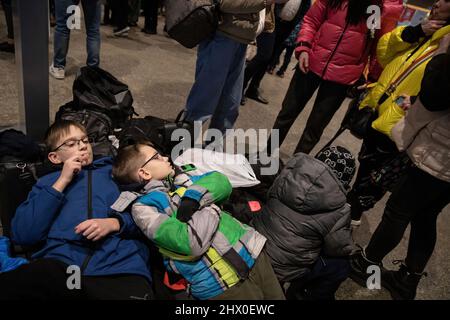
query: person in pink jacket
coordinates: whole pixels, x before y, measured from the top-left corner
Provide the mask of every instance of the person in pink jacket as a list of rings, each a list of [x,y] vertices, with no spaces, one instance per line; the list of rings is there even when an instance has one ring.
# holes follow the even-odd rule
[[[282,105],[282,109],[278,115],[273,128],[279,130],[280,144],[282,144],[290,128],[318,88],[318,94],[311,114],[307,122],[306,127],[294,153],[302,152],[309,153],[319,141],[324,130],[346,97],[346,93],[350,86],[360,78],[367,64],[369,55],[375,50],[379,34],[379,30],[368,28],[368,20],[370,16],[367,12],[370,5],[383,5],[384,0],[317,0],[305,16],[303,24],[297,40],[296,56],[299,61]]]

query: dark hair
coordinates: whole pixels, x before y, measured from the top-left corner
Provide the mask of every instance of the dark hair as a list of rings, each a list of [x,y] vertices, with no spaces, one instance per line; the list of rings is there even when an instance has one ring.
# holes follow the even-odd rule
[[[369,16],[367,12],[367,9],[370,5],[375,4],[381,6],[382,4],[382,0],[328,0],[328,6],[332,9],[337,10],[341,9],[344,3],[348,2],[347,22],[352,25],[356,25],[366,20]]]
[[[150,142],[146,141],[141,141],[134,144],[129,145],[119,149],[118,155],[114,160],[112,171],[112,175],[117,182],[122,185],[129,185],[135,183],[134,174],[138,171],[140,167],[145,161],[145,155],[141,151],[141,147],[145,146],[145,145],[154,147]]]
[[[44,137],[44,141],[48,152],[50,152],[54,150],[60,142],[60,139],[64,136],[69,134],[72,126],[77,128],[84,132],[87,136],[87,132],[84,126],[77,122],[68,120],[61,120],[52,124],[47,130]]]

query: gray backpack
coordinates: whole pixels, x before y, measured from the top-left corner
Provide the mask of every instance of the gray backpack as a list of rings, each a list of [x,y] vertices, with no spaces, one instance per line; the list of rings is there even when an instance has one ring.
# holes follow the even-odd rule
[[[165,0],[166,10],[166,25],[168,34],[179,43],[188,48],[193,48],[199,44],[202,41],[212,36],[217,28],[219,17],[219,6],[220,0]]]

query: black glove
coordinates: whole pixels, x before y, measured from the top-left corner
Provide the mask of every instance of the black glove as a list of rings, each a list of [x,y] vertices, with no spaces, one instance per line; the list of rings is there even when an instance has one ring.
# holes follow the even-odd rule
[[[191,218],[194,213],[198,210],[200,206],[199,202],[193,199],[185,197],[183,197],[178,208],[177,213],[177,219],[182,222],[188,222]]]

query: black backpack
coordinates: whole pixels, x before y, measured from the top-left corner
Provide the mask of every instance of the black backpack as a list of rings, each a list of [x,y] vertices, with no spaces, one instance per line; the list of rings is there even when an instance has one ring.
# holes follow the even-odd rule
[[[233,189],[231,194],[229,198],[223,205],[223,209],[230,214],[235,218],[241,222],[246,224],[250,224],[251,220],[258,214],[262,211],[262,207],[264,204],[259,198],[253,195],[250,191],[253,187],[249,188],[237,188]]]
[[[166,23],[168,34],[179,43],[188,48],[193,48],[199,44],[202,41],[212,36],[217,28],[219,20],[219,0],[165,0],[166,14]]]
[[[92,144],[94,158],[98,158],[108,156],[114,157],[117,153],[116,149],[113,146],[109,138],[113,133],[113,125],[111,119],[104,113],[89,109],[80,109],[73,107],[76,105],[72,102],[70,102],[65,105],[61,106],[55,116],[55,122],[62,120],[70,120],[79,123],[85,127]]]
[[[85,66],[80,69],[73,84],[73,108],[79,110],[87,109],[106,114],[111,119],[112,129],[120,128],[126,120],[131,118],[135,114],[133,106],[133,99],[130,91],[127,85],[121,82],[108,72],[98,67]]]
[[[119,142],[121,148],[144,140],[149,141],[154,145],[157,150],[166,155],[170,155],[173,149],[183,138],[173,141],[171,138],[173,132],[178,129],[184,129],[188,131],[190,135],[190,147],[192,147],[195,138],[194,135],[194,125],[190,122],[180,120],[182,113],[180,113],[175,121],[167,120],[151,116],[147,116],[144,118],[134,118],[127,121],[118,136]]]
[[[0,157],[7,156],[14,156],[19,158],[26,159],[33,161],[38,159],[41,155],[42,150],[38,144],[32,139],[28,137],[20,131],[13,129],[8,129],[0,132]]]
[[[27,199],[28,195],[38,178],[59,169],[59,167],[51,165],[45,158],[45,147],[32,140],[21,132],[14,130],[13,134],[8,130],[0,133],[1,148],[0,161],[0,219],[4,236],[11,237],[11,222],[18,206]],[[24,248],[16,246],[12,248],[14,253],[32,250],[34,248]],[[26,144],[28,150],[20,153],[14,145],[19,146],[23,146]]]
[[[37,180],[36,163],[12,156],[4,156],[0,158],[0,214],[1,222],[3,229],[3,235],[9,237],[11,236],[11,232],[10,228],[12,219],[18,206],[27,199],[28,194]]]

